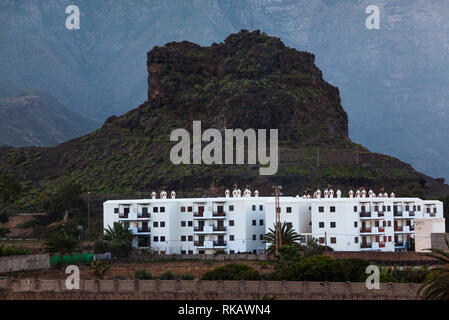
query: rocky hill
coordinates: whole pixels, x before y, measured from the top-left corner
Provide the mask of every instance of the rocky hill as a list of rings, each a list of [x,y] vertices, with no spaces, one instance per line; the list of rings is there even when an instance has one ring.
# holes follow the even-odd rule
[[[371,152],[349,140],[347,116],[341,105],[338,89],[323,80],[321,71],[314,65],[314,54],[297,51],[284,45],[280,39],[258,32],[242,31],[230,36],[222,43],[204,47],[189,42],[169,43],[163,47],[156,47],[148,53],[148,101],[122,116],[109,118],[100,129],[93,133],[50,148],[0,148],[0,173],[9,173],[20,179],[27,193],[20,201],[23,206],[39,203],[45,195],[64,183],[79,182],[85,189],[95,193],[117,192],[123,195],[134,191],[151,192],[164,186],[178,191],[179,196],[220,194],[235,183],[259,189],[262,195],[270,194],[272,184],[276,182],[284,186],[284,194],[302,194],[307,189],[323,188],[330,184],[345,191],[363,186],[379,192],[381,188],[401,194],[437,197],[449,194],[449,186],[415,171],[411,166],[395,158]],[[236,128],[279,129],[280,165],[278,173],[273,176],[259,176],[258,165],[173,165],[168,157],[173,144],[168,137],[176,127],[191,130],[192,120],[201,120],[204,128]]]

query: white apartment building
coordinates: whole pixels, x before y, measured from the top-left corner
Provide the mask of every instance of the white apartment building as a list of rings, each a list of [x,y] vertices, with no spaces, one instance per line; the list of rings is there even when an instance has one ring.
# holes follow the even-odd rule
[[[228,253],[250,252],[255,253],[263,253],[267,246],[262,239],[269,228],[273,229],[275,221],[275,197],[260,197],[256,190],[253,197],[247,188],[242,195],[240,190],[226,191],[225,197],[207,198],[176,198],[175,192],[171,192],[171,198],[167,198],[167,193],[163,191],[158,199],[153,191],[151,199],[133,200],[112,200],[104,202],[104,227],[112,226],[114,222],[120,222],[129,226],[135,236],[133,244],[135,248],[149,248],[161,254],[186,254],[203,253],[210,254],[222,249]],[[337,251],[394,251],[405,250],[405,242],[414,236],[414,219],[435,219],[434,223],[443,224],[438,228],[444,230],[443,205],[441,201],[423,200],[416,198],[397,198],[393,195],[381,194],[377,196],[370,190],[368,194],[364,191],[351,192],[348,198],[341,197],[341,192],[337,191],[335,198],[333,190],[325,190],[322,198],[319,190],[312,196],[280,197],[281,221],[291,224],[295,231],[303,236],[302,243],[313,238]]]

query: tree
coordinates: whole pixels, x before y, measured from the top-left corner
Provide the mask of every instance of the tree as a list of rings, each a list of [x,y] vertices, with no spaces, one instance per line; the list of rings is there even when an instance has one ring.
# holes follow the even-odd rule
[[[94,249],[96,253],[101,253],[110,252],[115,257],[127,257],[129,253],[132,249],[132,245],[133,235],[131,231],[121,223],[115,222],[112,228],[109,225],[107,229],[104,229],[105,233],[102,238],[96,241],[94,245]]]
[[[51,196],[49,207],[51,213],[56,214],[60,217],[66,215],[73,213],[78,213],[85,212],[87,207],[85,202],[82,196],[83,192],[82,188],[80,184],[74,183],[76,184],[66,184],[59,188],[56,193]]]
[[[417,294],[422,296],[425,300],[449,300],[449,253],[443,250],[439,249],[431,248],[433,249],[427,249],[432,252],[425,254],[428,256],[434,258],[438,260],[445,265],[442,267],[433,268],[432,271],[420,287]],[[449,243],[446,238],[446,244],[449,249]]]
[[[71,253],[75,251],[79,248],[79,242],[76,238],[65,232],[61,232],[53,235],[48,238],[45,242],[46,247],[46,251],[50,253],[59,253],[61,257],[67,253]]]
[[[0,205],[7,205],[17,200],[19,197],[22,191],[21,185],[19,183],[9,176],[5,174],[1,174],[3,175],[0,175]]]
[[[293,228],[289,223],[283,222],[281,225],[280,235],[281,233],[281,241],[282,245],[291,246],[297,244],[301,237]],[[264,242],[271,244],[268,250],[269,254],[274,252],[275,248],[276,240],[276,234],[275,230],[277,225],[274,225],[274,229],[270,228],[268,233],[264,235]]]

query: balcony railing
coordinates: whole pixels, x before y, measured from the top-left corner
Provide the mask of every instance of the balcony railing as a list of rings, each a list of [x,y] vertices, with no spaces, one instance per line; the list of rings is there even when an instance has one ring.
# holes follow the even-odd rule
[[[360,246],[362,248],[372,248],[372,244],[370,243],[361,243]]]
[[[383,227],[378,227],[378,232],[382,232],[381,233],[385,232],[385,228]]]
[[[371,217],[371,212],[363,212],[363,211],[359,213],[361,218],[370,217]]]
[[[201,212],[194,212],[193,216],[196,217],[203,217],[203,212],[199,213]]]
[[[378,212],[378,217],[384,217],[385,213],[384,215],[384,212]]]
[[[360,233],[370,233],[371,232],[371,228],[369,227],[364,227],[366,228],[362,228],[360,229]]]
[[[213,226],[213,231],[226,231],[226,227],[224,226]]]
[[[200,246],[200,247],[204,246],[204,241],[194,241],[194,246]]]
[[[415,227],[413,226],[409,226],[409,230],[411,231],[414,231],[415,229]]]
[[[140,213],[139,215],[138,213],[138,217],[139,219],[142,218],[150,218],[150,213]]]
[[[394,231],[399,232],[403,231],[403,227],[401,226],[395,226],[394,229]]]
[[[213,243],[214,247],[219,247],[226,246],[226,241],[214,241]]]
[[[385,243],[379,243],[379,248],[385,248]]]
[[[413,211],[409,211],[409,216],[415,216],[415,212]]]
[[[394,216],[397,217],[402,217],[403,214],[402,211],[396,211],[398,212],[394,212]]]
[[[150,228],[148,227],[146,228],[138,228],[138,232],[141,233],[150,232]]]
[[[120,219],[128,219],[128,213],[120,213],[119,216]]]
[[[213,214],[214,217],[222,217],[226,216],[226,213],[224,211],[218,212],[219,211],[214,211]]]
[[[404,246],[404,242],[400,242],[398,241],[396,242],[395,243],[395,247],[400,247]]]
[[[204,226],[195,226],[194,229],[195,232],[200,232],[204,231]]]

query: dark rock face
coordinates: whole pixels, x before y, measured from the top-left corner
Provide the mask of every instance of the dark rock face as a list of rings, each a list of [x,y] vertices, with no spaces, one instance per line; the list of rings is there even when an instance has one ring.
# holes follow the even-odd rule
[[[204,47],[188,42],[170,43],[163,47],[156,47],[148,53],[148,102],[166,105],[188,123],[201,118],[207,126],[220,129],[231,128],[279,129],[279,139],[302,144],[328,144],[349,140],[348,135],[347,114],[342,108],[338,89],[323,80],[321,71],[314,65],[314,55],[286,47],[278,38],[270,37],[257,31],[252,32],[244,31],[230,36],[222,43]]]

